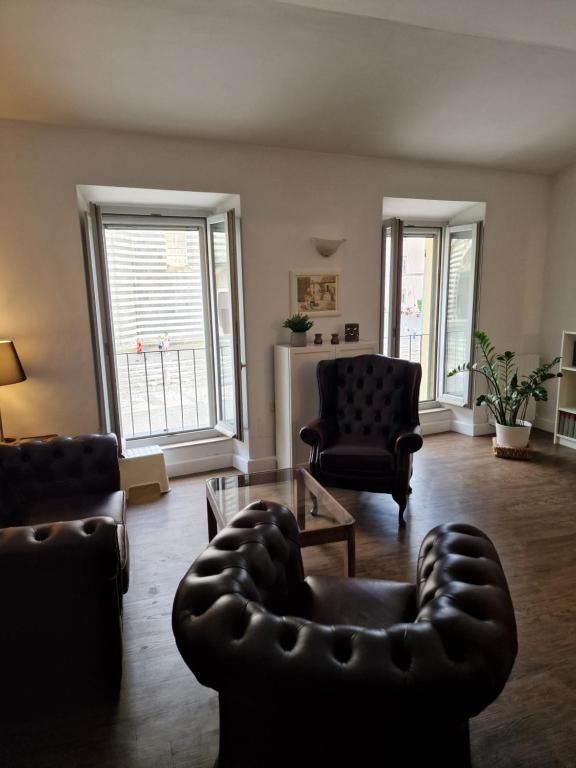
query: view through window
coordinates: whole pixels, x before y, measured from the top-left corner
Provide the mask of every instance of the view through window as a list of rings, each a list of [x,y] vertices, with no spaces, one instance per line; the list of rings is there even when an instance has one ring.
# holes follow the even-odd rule
[[[184,432],[214,430],[229,435],[237,434],[236,413],[237,398],[235,341],[238,307],[234,300],[236,285],[235,258],[228,231],[229,222],[235,220],[232,213],[195,219],[157,216],[127,216],[120,214],[103,214],[102,219],[110,323],[114,344],[115,395],[123,436],[129,439],[176,435]]]
[[[422,380],[420,394],[420,401],[429,401],[435,398],[436,327],[438,255],[440,235],[439,231],[415,229],[411,231],[405,228],[403,236],[402,253],[400,317],[398,357],[420,363],[422,367]]]
[[[209,387],[209,357],[207,348],[206,303],[203,269],[203,228],[170,229],[105,226],[105,232],[110,300],[116,357],[117,384],[123,433],[127,438],[172,431],[194,430],[212,426],[211,401]]]
[[[480,223],[419,225],[406,223],[398,218],[384,219],[382,250],[381,347],[384,354],[422,364],[422,377],[419,399],[421,403],[445,402],[456,405],[466,405],[470,398],[469,374],[449,378],[447,373],[458,365],[471,359],[475,309]],[[447,203],[453,211],[454,203]],[[427,201],[414,201],[420,205]]]

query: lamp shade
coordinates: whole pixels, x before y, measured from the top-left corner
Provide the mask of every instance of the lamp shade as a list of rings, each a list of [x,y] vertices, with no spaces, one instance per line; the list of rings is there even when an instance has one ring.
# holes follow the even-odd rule
[[[0,386],[17,383],[26,380],[26,376],[13,342],[9,340],[0,340]]]

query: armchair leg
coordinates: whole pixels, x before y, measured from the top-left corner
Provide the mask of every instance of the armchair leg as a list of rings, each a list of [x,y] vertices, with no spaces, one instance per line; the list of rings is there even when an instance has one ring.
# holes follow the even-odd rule
[[[404,512],[406,508],[408,500],[408,495],[406,492],[402,493],[397,492],[393,494],[393,498],[399,506],[399,515],[398,519],[399,527],[405,527]]]

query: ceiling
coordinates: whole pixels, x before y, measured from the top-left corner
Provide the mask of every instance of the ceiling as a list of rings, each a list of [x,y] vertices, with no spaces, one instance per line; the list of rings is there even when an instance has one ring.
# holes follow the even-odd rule
[[[576,6],[573,0],[289,0],[288,4],[343,13],[348,13],[407,24],[435,30],[503,40],[508,40],[576,51]]]
[[[551,173],[576,160],[576,2],[570,0],[279,0],[0,0],[0,117],[68,125],[133,130],[157,134],[379,156],[472,164],[490,167]]]

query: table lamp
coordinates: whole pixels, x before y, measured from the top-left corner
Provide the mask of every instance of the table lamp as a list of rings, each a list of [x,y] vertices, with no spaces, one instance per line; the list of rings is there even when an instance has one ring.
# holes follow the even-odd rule
[[[27,379],[13,342],[9,340],[0,340],[0,386],[8,385],[21,382]],[[0,410],[0,441],[4,442],[4,434]]]

